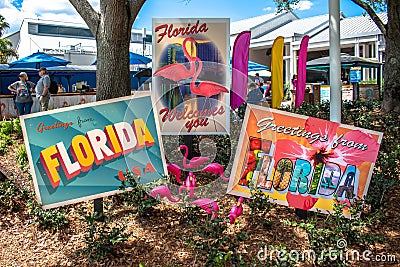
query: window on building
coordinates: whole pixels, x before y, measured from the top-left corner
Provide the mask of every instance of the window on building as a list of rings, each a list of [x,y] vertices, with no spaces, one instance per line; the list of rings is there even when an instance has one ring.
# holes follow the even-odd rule
[[[52,25],[38,24],[34,25],[33,23],[29,23],[29,34],[36,34],[53,35],[69,37],[76,37],[93,38],[93,36],[89,29],[73,27],[63,26]],[[36,27],[33,26],[38,26]]]

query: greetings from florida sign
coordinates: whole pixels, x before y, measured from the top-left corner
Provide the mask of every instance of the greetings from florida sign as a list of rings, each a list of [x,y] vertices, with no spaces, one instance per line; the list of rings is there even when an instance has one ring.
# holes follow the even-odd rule
[[[155,97],[162,134],[182,135],[209,134],[225,133],[229,132],[229,85],[230,81],[229,58],[229,19],[185,18],[180,19],[170,18],[153,18],[153,76],[152,91]]]
[[[159,135],[158,122],[153,112],[151,96],[147,93],[143,93],[139,96],[121,98],[28,115],[22,117],[22,123],[25,143],[38,199],[45,209],[62,205],[105,196],[117,193],[121,182],[121,172],[125,173],[128,168],[134,175],[140,176],[143,183],[151,182],[161,177],[165,172],[163,161],[162,146]]]
[[[278,203],[306,210],[332,211],[335,197],[337,194],[338,200],[349,203],[353,197],[362,197],[366,195],[382,138],[382,133],[367,130],[337,123],[253,105],[248,105],[228,188],[228,193],[243,196],[250,197],[250,185],[252,184]],[[347,210],[344,215],[348,215]]]

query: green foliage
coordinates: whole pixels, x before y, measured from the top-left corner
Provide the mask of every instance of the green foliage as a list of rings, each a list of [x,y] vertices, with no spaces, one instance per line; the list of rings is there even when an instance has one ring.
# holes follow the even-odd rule
[[[0,155],[4,154],[7,150],[7,146],[14,144],[14,142],[11,135],[16,134],[18,138],[22,136],[22,131],[21,126],[19,122],[19,119],[15,119],[13,120],[4,120],[0,122]]]
[[[300,1],[301,0],[274,0],[277,6],[277,13],[280,13],[286,10],[293,10]]]
[[[13,56],[17,57],[18,56],[16,52],[12,47],[12,43],[9,39],[1,38],[0,39],[0,63],[2,64],[6,64],[9,57]],[[2,36],[5,30],[9,28],[9,25],[5,20],[4,16],[0,15],[0,37]]]
[[[57,208],[46,210],[42,209],[35,200],[28,200],[29,214],[33,215],[34,219],[34,223],[38,224],[41,228],[52,230],[58,230],[66,228],[68,226],[69,222],[66,217],[66,208],[60,207],[62,208]]]
[[[7,151],[8,147],[6,143],[7,142],[5,142],[1,139],[0,140],[0,155],[4,155]],[[0,139],[1,137],[1,135],[0,133]]]
[[[84,217],[84,221],[87,223],[86,232],[84,238],[84,242],[87,246],[77,253],[88,257],[90,262],[96,261],[102,258],[113,251],[116,244],[126,241],[132,233],[125,233],[126,225],[118,225],[113,228],[110,224],[110,218],[106,216],[103,222],[97,220],[102,216],[96,212],[95,213]]]
[[[337,201],[333,205],[333,212],[327,217],[323,215],[321,216],[318,214],[308,219],[306,223],[301,223],[286,221],[285,224],[294,227],[299,226],[305,229],[309,240],[310,249],[314,251],[318,259],[316,263],[322,266],[326,265],[345,266],[350,265],[345,258],[329,258],[327,251],[332,250],[337,250],[337,253],[343,253],[344,256],[347,249],[366,248],[370,245],[374,245],[376,241],[381,241],[381,237],[373,235],[365,230],[376,223],[374,217],[366,218],[360,215],[364,208],[364,201],[359,199],[353,199],[351,205]],[[350,213],[350,218],[345,218],[344,216],[343,209],[347,206]],[[337,245],[344,240],[346,243],[345,247]],[[326,255],[321,259],[319,259],[321,255]]]
[[[279,246],[275,246],[271,245],[267,247],[268,250],[265,249],[266,247],[261,246],[264,251],[264,253],[262,253],[258,254],[259,259],[262,263],[263,265],[261,266],[272,267],[279,267],[300,266],[297,264],[299,264],[295,255],[291,256],[290,252],[284,244],[279,244]]]
[[[227,223],[225,219],[217,218],[213,220],[197,221],[194,229],[191,233],[191,236],[185,240],[188,243],[192,246],[193,250],[203,253],[206,257],[206,260],[203,266],[248,266],[242,256],[239,252],[238,249],[241,243],[248,238],[247,234],[244,231],[234,235],[227,235]]]
[[[377,80],[375,79],[370,79],[368,80],[364,80],[359,82],[359,84],[377,84]]]
[[[122,199],[123,203],[127,206],[132,206],[137,208],[138,214],[143,214],[152,210],[152,208],[160,203],[160,201],[148,195],[144,188],[140,183],[140,177],[134,177],[131,172],[125,173],[125,180],[122,181],[119,189],[124,191],[123,193],[117,196],[117,198]]]
[[[180,224],[187,225],[191,225],[195,224],[196,221],[199,220],[199,216],[198,215],[200,212],[200,208],[197,206],[186,206],[183,208],[183,212],[179,218],[180,222]]]
[[[12,120],[13,127],[13,131],[18,137],[22,137],[23,136],[22,131],[22,130],[19,118],[16,118]]]
[[[13,125],[12,121],[4,120],[0,123],[0,133],[6,135],[11,135],[13,132]]]
[[[4,179],[6,180],[0,182],[0,214],[4,214],[15,211],[18,209],[18,198],[21,193],[21,192],[12,180],[8,179]]]
[[[261,222],[264,227],[269,228],[270,228],[271,224],[270,220],[265,219],[266,215],[277,205],[271,201],[269,196],[267,196],[259,189],[255,188],[253,184],[251,182],[250,186],[251,190],[251,197],[250,201],[248,204],[251,210],[252,219],[253,218]]]
[[[21,169],[25,167],[28,163],[28,159],[25,145],[21,145],[18,149],[18,151],[16,157],[16,161]]]

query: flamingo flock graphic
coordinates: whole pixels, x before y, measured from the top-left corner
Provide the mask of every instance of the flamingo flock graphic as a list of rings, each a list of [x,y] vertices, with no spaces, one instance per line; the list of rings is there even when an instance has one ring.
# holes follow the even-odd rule
[[[229,93],[228,89],[218,83],[211,81],[198,81],[199,76],[203,70],[203,62],[199,57],[193,56],[188,52],[187,45],[196,45],[197,43],[193,37],[188,37],[183,40],[182,45],[183,52],[190,64],[174,63],[162,67],[155,72],[153,76],[163,77],[181,85],[185,84],[185,80],[190,79],[189,85],[192,94],[208,98],[221,93]],[[178,194],[182,194],[184,191],[188,191],[188,198],[195,198],[195,190],[197,186],[196,176],[194,173],[195,168],[201,172],[209,172],[218,175],[222,180],[226,181],[230,179],[224,176],[224,167],[217,163],[210,163],[202,168],[200,167],[210,162],[211,158],[201,156],[188,159],[189,148],[183,144],[179,146],[178,150],[184,152],[182,163],[182,168],[189,171],[185,180],[181,179],[183,172],[181,168],[176,164],[171,163],[167,163],[167,170],[176,180],[179,185]],[[212,215],[211,219],[215,219],[218,215],[219,208],[217,203],[213,200],[208,198],[201,198],[190,202],[192,204],[197,206],[206,211],[206,213]],[[172,202],[177,202],[182,199],[172,197],[170,190],[167,186],[158,186],[149,194],[154,197],[165,198]],[[240,198],[236,206],[235,205],[227,219],[232,223],[240,214],[242,210],[241,204],[244,200]]]
[[[164,66],[156,71],[153,76],[160,76],[171,80],[178,83],[183,80],[191,78],[190,85],[190,89],[192,93],[198,95],[208,97],[222,93],[229,93],[228,89],[221,85],[215,82],[209,81],[202,81],[196,85],[197,79],[203,68],[203,63],[200,58],[191,56],[187,50],[186,46],[189,41],[192,45],[197,43],[193,37],[185,38],[182,44],[182,48],[185,56],[189,62],[189,70],[185,65],[180,63],[176,63]]]

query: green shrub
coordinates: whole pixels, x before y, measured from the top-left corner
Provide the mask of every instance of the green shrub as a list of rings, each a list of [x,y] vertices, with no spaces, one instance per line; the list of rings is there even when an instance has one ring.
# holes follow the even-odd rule
[[[106,216],[103,222],[99,222],[100,215],[96,211],[94,214],[83,217],[87,225],[86,232],[84,238],[84,242],[87,246],[77,253],[88,257],[91,262],[98,260],[102,258],[113,251],[115,244],[126,241],[132,233],[125,233],[126,225],[119,226],[118,224],[115,228],[110,226],[110,218]]]
[[[29,214],[34,215],[34,223],[38,224],[40,228],[41,227],[45,229],[56,230],[64,229],[68,226],[69,222],[66,217],[66,208],[63,207],[59,208],[55,208],[47,210],[42,209],[35,200],[28,200]]]
[[[28,163],[28,159],[25,145],[21,145],[18,149],[18,151],[16,157],[16,161],[18,164],[20,168],[24,168]]]
[[[252,218],[256,219],[257,221],[261,222],[264,227],[268,228],[271,226],[271,222],[269,220],[265,219],[266,215],[270,212],[270,210],[276,206],[276,204],[270,201],[270,197],[265,195],[260,189],[255,188],[253,184],[250,185],[251,189],[251,198],[248,204],[249,208],[250,206]]]
[[[192,232],[190,230],[190,236],[183,239],[195,250],[204,254],[206,258],[205,266],[248,266],[245,262],[242,255],[238,251],[239,246],[244,240],[249,239],[245,231],[234,235],[227,235],[227,219],[217,218],[213,220],[197,221]]]
[[[123,193],[117,196],[118,199],[122,199],[123,203],[128,206],[136,207],[138,214],[142,214],[151,210],[152,208],[160,203],[160,201],[154,198],[149,196],[143,187],[140,183],[140,177],[135,177],[129,172],[125,174],[125,180],[122,181],[119,189],[124,191]]]
[[[20,194],[20,191],[11,179],[5,179],[5,180],[0,182],[0,214],[4,214],[15,211],[18,209],[18,199],[17,199]]]
[[[0,133],[4,134],[5,135],[11,135],[13,132],[13,122],[11,121],[3,120],[0,124]]]
[[[7,151],[8,147],[6,143],[2,140],[0,140],[0,155],[4,155]]]
[[[13,131],[18,137],[22,137],[23,135],[21,126],[19,118],[16,118],[12,120],[13,127]]]
[[[12,145],[14,142],[12,138],[8,135],[0,132],[0,140],[6,145]]]
[[[285,224],[291,226],[299,226],[305,229],[307,234],[310,247],[315,253],[317,257],[315,264],[323,266],[327,265],[331,266],[346,266],[351,265],[346,258],[337,257],[332,259],[328,257],[328,251],[336,250],[339,255],[341,253],[346,254],[346,249],[365,249],[372,245],[377,241],[381,241],[382,237],[373,235],[366,230],[377,222],[374,217],[369,217],[360,216],[364,208],[364,201],[359,199],[352,199],[353,203],[349,206],[350,218],[344,218],[343,211],[347,204],[336,201],[333,205],[333,211],[329,216],[316,214],[312,217],[308,219],[306,223],[301,223],[286,221]],[[344,242],[346,246],[339,246],[340,242]],[[321,255],[326,256],[321,258]]]

